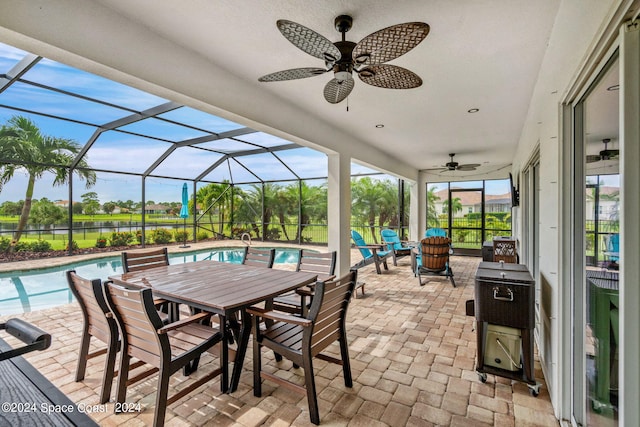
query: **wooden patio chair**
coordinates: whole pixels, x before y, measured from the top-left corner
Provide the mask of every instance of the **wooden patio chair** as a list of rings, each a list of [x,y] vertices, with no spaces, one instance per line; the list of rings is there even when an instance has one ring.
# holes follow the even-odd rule
[[[347,309],[356,285],[357,270],[352,270],[346,275],[333,281],[319,282],[315,285],[315,294],[309,312],[306,317],[252,307],[246,311],[253,316],[253,352],[254,396],[261,397],[261,378],[268,379],[291,390],[307,395],[311,423],[318,425],[320,421],[312,360],[315,357],[342,365],[345,387],[352,387],[352,380],[345,327]],[[305,381],[303,386],[286,380],[269,372],[262,371],[261,349],[264,346],[292,361],[295,366],[301,366],[304,370]],[[337,359],[320,353],[335,341],[339,341],[341,358]],[[260,319],[270,319],[275,323],[263,329],[260,326]]]
[[[149,269],[156,267],[169,265],[169,261],[167,247],[163,248],[140,251],[125,251],[121,253],[123,269],[125,273]]]
[[[116,401],[117,405],[122,405],[126,399],[127,386],[158,372],[158,381],[153,426],[162,426],[164,422],[166,407],[222,373],[222,368],[217,368],[169,397],[168,393],[170,376],[182,369],[184,374],[188,375],[195,371],[201,354],[220,342],[222,335],[218,330],[199,323],[207,321],[211,314],[203,312],[176,322],[164,325],[154,307],[151,288],[132,290],[107,282],[105,292],[107,302],[122,333],[122,350],[117,386]],[[129,380],[130,360],[133,356],[153,367]]]
[[[76,372],[75,381],[79,382],[85,379],[87,360],[106,354],[100,398],[100,404],[109,402],[113,379],[119,374],[115,369],[115,361],[116,355],[120,348],[119,332],[114,317],[104,297],[103,284],[99,279],[89,280],[81,277],[73,270],[68,270],[66,274],[68,285],[79,304],[83,315],[83,328]],[[106,346],[90,353],[89,348],[92,337],[102,341]],[[167,322],[169,317],[164,313],[158,313],[163,323]],[[130,367],[133,369],[143,365],[143,362],[137,361]],[[154,300],[156,310],[159,305],[165,304],[163,300]]]
[[[121,254],[123,270],[125,273],[139,271],[169,265],[169,260],[167,247],[148,250],[124,251]],[[164,302],[158,305],[162,313],[167,313],[169,321],[175,321],[179,319],[179,304],[175,303]],[[156,304],[161,301],[156,300]]]
[[[74,270],[68,270],[66,274],[69,287],[80,305],[83,317],[83,327],[75,379],[76,382],[82,381],[85,377],[87,361],[92,358],[106,354],[101,391],[99,403],[103,404],[109,401],[113,380],[116,373],[114,372],[116,355],[119,350],[119,335],[116,323],[104,297],[101,279],[88,280],[78,276]],[[92,336],[106,344],[106,347],[88,353]]]
[[[336,251],[322,253],[301,249],[299,253],[296,271],[318,273],[317,281],[329,281],[335,278],[335,272],[337,253]],[[306,301],[307,297],[313,298],[314,286],[310,286],[299,290],[282,295],[273,299],[273,309],[290,313],[305,315],[308,307]]]
[[[517,263],[516,241],[509,239],[493,239],[493,262]]]
[[[417,267],[415,272],[421,286],[425,284],[422,280],[422,275],[435,275],[448,277],[453,287],[456,286],[453,272],[449,264],[449,256],[452,251],[451,246],[451,239],[447,237],[429,237],[421,240],[420,252],[414,252],[415,259],[411,262]]]
[[[275,260],[275,248],[267,249],[262,249],[249,246],[245,247],[244,255],[242,260],[242,264],[263,267],[272,268]]]

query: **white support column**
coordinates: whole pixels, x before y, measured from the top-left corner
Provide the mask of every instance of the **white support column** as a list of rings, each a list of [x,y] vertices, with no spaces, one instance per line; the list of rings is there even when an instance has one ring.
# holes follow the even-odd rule
[[[426,216],[425,208],[426,204],[425,199],[425,192],[419,189],[424,187],[419,182],[411,182],[409,185],[410,196],[409,219],[409,241],[419,241],[421,238],[420,218],[425,218]]]
[[[351,157],[345,154],[338,153],[328,155],[328,247],[330,251],[336,250],[338,254],[337,258],[336,275],[340,276],[347,273],[351,264],[350,255],[350,230],[351,208],[351,184],[350,180],[351,166]]]
[[[417,190],[417,207],[416,205],[417,213],[417,233],[412,240],[419,241],[422,239],[427,228],[427,182],[426,173],[420,171],[418,178],[416,192]]]
[[[640,171],[638,167],[640,160],[640,21],[637,20],[621,28],[620,83],[621,92],[620,143],[621,155],[620,174],[620,299],[619,334],[620,338],[619,357],[619,384],[620,398],[619,425],[624,426],[636,425],[640,417],[640,408],[637,402],[640,395],[640,365],[638,361],[640,346],[640,289],[638,282],[640,275],[640,226],[638,222],[638,212],[640,212]]]

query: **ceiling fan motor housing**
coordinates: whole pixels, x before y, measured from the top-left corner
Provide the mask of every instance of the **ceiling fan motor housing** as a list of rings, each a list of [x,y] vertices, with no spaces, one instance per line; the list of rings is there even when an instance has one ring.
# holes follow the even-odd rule
[[[340,41],[333,44],[340,50],[341,58],[337,61],[333,63],[327,62],[327,67],[333,66],[334,76],[338,81],[342,81],[352,79],[353,64],[352,59],[352,53],[356,43],[348,41]]]

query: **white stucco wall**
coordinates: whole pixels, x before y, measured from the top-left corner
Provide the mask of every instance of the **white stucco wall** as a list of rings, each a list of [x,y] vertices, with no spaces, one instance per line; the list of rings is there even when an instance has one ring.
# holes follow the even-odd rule
[[[560,264],[561,243],[559,226],[561,217],[560,200],[569,193],[561,188],[560,162],[563,144],[572,143],[562,139],[561,104],[574,82],[595,42],[600,36],[611,15],[621,2],[616,0],[586,0],[582,1],[562,1],[558,13],[550,41],[539,75],[513,164],[513,174],[522,172],[533,154],[539,147],[540,157],[540,171],[539,266],[540,276],[537,283],[541,293],[541,319],[538,325],[540,337],[538,342],[543,369],[557,417],[567,419],[571,416],[563,404],[563,397],[569,393],[570,384],[563,383],[560,373],[564,359],[571,355],[561,354],[563,341],[571,338],[562,334],[561,311],[569,309],[567,301],[561,307],[563,287],[571,284],[561,282],[563,268],[571,268]],[[519,224],[515,228],[522,239],[523,210],[517,209],[514,220]]]

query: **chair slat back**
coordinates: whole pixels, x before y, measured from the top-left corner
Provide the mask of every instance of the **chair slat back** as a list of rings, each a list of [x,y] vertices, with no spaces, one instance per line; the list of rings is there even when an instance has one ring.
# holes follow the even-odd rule
[[[392,245],[393,249],[399,250],[403,248],[401,241],[398,235],[394,230],[388,229],[384,229],[381,231],[381,235],[383,242]]]
[[[78,276],[74,270],[68,270],[66,274],[69,287],[76,298],[81,308],[85,322],[88,327],[88,332],[93,336],[106,343],[109,343],[112,329],[117,327],[113,318],[107,317],[111,312],[105,300],[100,279],[89,280]]]
[[[275,257],[275,248],[267,249],[263,249],[247,246],[245,249],[245,251],[243,259],[242,264],[255,266],[262,267],[272,268],[274,263]]]
[[[335,268],[337,255],[336,251],[324,253],[319,253],[303,249],[301,249],[299,255],[298,262],[296,267],[296,271],[314,273],[318,273],[318,281],[324,281],[333,279],[335,276]]]
[[[353,240],[356,247],[361,246],[366,246],[366,244],[362,236],[357,231],[353,230],[351,232],[352,241]],[[366,248],[358,248],[361,254],[365,260],[366,260],[372,257],[373,255],[370,249]]]
[[[125,273],[130,272],[144,270],[156,267],[169,265],[169,262],[167,248],[159,248],[161,249],[156,249],[141,251],[122,252],[122,264]]]
[[[446,237],[446,232],[444,229],[435,227],[437,228],[431,228],[427,229],[425,233],[425,237]]]
[[[451,242],[451,238],[435,236],[422,239],[421,242],[421,263],[423,268],[434,271],[442,271],[446,269],[447,264],[449,257],[449,253]]]
[[[506,263],[517,263],[516,240],[501,239],[497,239],[493,241],[493,261],[498,262],[502,261]]]
[[[163,324],[154,306],[151,289],[147,288],[139,290],[128,289],[108,282],[106,286],[107,301],[123,334],[123,346],[129,355],[160,369],[163,357],[171,356],[170,345],[166,334],[158,334],[157,331]]]
[[[305,330],[304,342],[310,345],[311,351],[314,356],[319,353],[329,345],[337,340],[345,327],[347,309],[356,285],[357,274],[357,270],[353,270],[344,276],[338,279],[326,282],[319,282],[316,284],[315,293],[309,313],[308,318],[313,321],[313,327]]]

